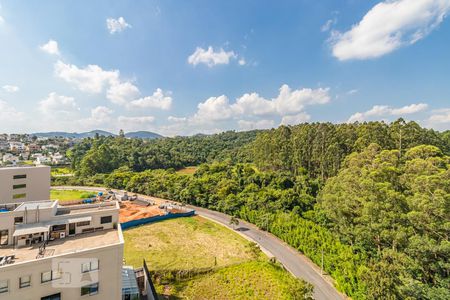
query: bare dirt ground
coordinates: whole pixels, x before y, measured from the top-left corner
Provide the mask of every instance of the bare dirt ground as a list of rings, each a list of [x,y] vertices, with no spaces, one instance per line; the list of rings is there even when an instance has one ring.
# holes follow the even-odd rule
[[[148,206],[144,206],[136,204],[130,201],[123,201],[120,205],[119,222],[121,223],[139,219],[162,215],[165,215],[166,213],[165,209],[159,209],[159,202],[155,205]],[[180,213],[181,211],[176,209],[172,209],[168,212],[175,213]]]

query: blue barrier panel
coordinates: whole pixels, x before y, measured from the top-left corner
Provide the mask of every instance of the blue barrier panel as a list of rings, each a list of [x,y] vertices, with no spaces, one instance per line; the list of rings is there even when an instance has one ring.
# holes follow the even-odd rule
[[[176,218],[183,217],[187,217],[195,215],[195,210],[192,211],[184,213],[179,213],[175,214],[169,213],[167,215],[161,216],[157,216],[135,220],[130,221],[122,223],[121,222],[121,227],[122,229],[126,229],[153,222],[166,220]]]

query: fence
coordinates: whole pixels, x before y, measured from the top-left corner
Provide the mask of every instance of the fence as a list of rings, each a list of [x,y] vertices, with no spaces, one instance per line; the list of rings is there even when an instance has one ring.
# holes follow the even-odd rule
[[[176,218],[183,217],[187,217],[195,215],[195,210],[194,210],[183,213],[170,213],[170,211],[167,215],[159,216],[155,216],[147,218],[140,219],[138,220],[134,220],[122,223],[121,224],[122,229],[126,229],[153,222],[166,220]]]

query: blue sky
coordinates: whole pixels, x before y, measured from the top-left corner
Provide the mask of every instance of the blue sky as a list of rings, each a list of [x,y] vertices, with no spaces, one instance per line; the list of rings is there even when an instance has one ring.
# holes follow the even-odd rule
[[[338,1],[206,1],[50,1],[0,0],[0,131],[11,132],[108,130],[113,131],[151,130],[168,136],[275,127],[281,124],[293,124],[318,121],[347,122],[371,120],[393,120],[400,117],[440,130],[450,129],[450,22],[447,17],[450,10],[450,0]]]

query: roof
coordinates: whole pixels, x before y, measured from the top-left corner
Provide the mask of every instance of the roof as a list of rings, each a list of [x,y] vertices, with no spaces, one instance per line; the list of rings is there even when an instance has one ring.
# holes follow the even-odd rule
[[[122,269],[122,295],[131,295],[138,294],[140,293],[135,274],[133,267],[129,266],[123,266]]]
[[[25,202],[16,209],[16,211],[24,211],[25,209],[30,210],[35,210],[39,208],[41,209],[44,208],[51,208],[54,203],[53,201],[47,200],[43,200],[45,201],[41,201]]]
[[[13,235],[14,237],[19,236],[37,233],[48,232],[49,230],[50,225],[42,223],[35,223],[33,224],[29,224],[17,225]]]
[[[81,252],[108,246],[119,245],[123,243],[120,231],[116,229],[109,229],[90,233],[86,233],[64,238],[65,239],[58,239],[48,242],[44,255],[38,259],[44,259],[62,255],[77,254],[77,255]],[[5,246],[0,247],[0,257],[2,256],[15,255],[14,263],[8,265],[0,266],[0,275],[2,272],[2,268],[7,268],[18,264],[36,260],[39,255],[39,250],[40,244],[36,244],[25,247]]]

